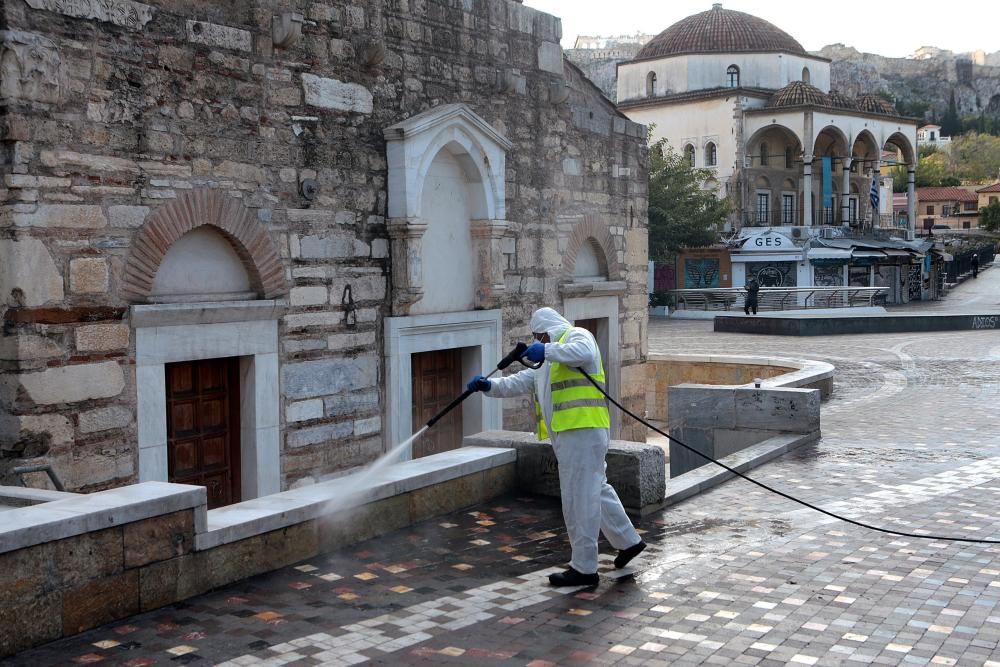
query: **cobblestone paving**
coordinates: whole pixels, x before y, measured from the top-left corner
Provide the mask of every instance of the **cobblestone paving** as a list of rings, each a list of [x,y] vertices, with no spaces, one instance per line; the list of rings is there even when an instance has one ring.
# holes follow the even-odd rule
[[[138,666],[182,664],[273,665],[421,664],[488,665],[622,664],[825,665],[1000,665],[1000,545],[895,537],[834,520],[737,480],[712,491],[640,522],[650,548],[639,559],[640,571],[634,579],[603,578],[597,589],[551,589],[544,581],[569,553],[557,504],[547,499],[511,497],[448,516],[166,608],[19,655],[13,665],[100,663]],[[995,424],[1000,380],[1000,338],[995,331],[798,338],[711,333],[711,323],[656,321],[649,328],[650,351],[758,354],[821,359],[837,366],[834,396],[823,407],[823,440],[755,470],[753,477],[852,518],[906,532],[1000,540],[1000,441]],[[976,289],[990,281],[1000,294],[1000,270],[982,273]]]

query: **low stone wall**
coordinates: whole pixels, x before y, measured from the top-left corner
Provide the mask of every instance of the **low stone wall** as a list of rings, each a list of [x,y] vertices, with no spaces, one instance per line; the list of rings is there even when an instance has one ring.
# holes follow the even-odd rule
[[[642,443],[612,440],[607,457],[607,477],[628,512],[641,515],[662,507],[666,480],[665,458],[663,450],[659,447]],[[548,441],[539,442],[533,433],[513,431],[491,431],[464,437],[464,446],[513,448],[517,453],[517,486],[523,492],[560,497],[558,467],[554,453]]]
[[[753,333],[769,335],[816,336],[947,331],[970,331],[1000,329],[1000,312],[995,311],[965,314],[942,313],[900,314],[896,313],[864,316],[831,316],[820,318],[802,318],[774,315],[766,317],[720,317],[715,320],[714,330],[718,332]]]
[[[681,384],[752,386],[754,379],[762,379],[761,388],[814,388],[820,390],[822,401],[832,396],[834,367],[827,363],[808,360],[742,355],[651,355],[646,365],[647,373],[647,387],[646,402],[648,419],[668,422],[669,410],[669,387]]]
[[[807,436],[797,439],[798,444],[815,441],[820,435],[820,414],[821,392],[817,389],[773,387],[767,388],[682,384],[669,388],[669,413],[670,435],[699,452],[718,460],[778,436]],[[670,440],[670,475],[671,479],[707,464],[706,459]]]
[[[339,493],[345,477],[208,512],[205,487],[151,482],[4,511],[0,532],[0,657],[194,596],[220,586],[298,562],[323,551],[337,549],[434,516],[483,502],[515,488],[515,452],[508,450],[467,448],[394,465],[366,483],[364,495],[345,500]]]

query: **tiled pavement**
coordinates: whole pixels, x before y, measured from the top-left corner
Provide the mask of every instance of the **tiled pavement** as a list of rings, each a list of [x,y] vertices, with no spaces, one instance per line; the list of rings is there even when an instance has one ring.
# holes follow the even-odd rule
[[[221,590],[16,656],[13,665],[102,663],[131,665],[212,664],[248,665],[441,664],[467,665],[638,664],[832,665],[837,664],[1000,665],[1000,546],[893,537],[838,522],[736,480],[641,522],[649,545],[635,579],[604,580],[595,590],[549,589],[544,579],[568,554],[558,506],[546,499],[505,498]],[[993,332],[792,338],[710,333],[711,323],[654,321],[649,328],[651,351],[717,352],[799,356],[831,361],[838,367],[834,396],[823,408],[823,438],[816,446],[790,454],[752,473],[754,477],[856,519],[905,531],[1000,539],[1000,440],[995,429],[1000,386],[1000,336]],[[992,278],[1000,295],[1000,270],[981,274],[976,290]],[[961,304],[961,287],[951,302]]]

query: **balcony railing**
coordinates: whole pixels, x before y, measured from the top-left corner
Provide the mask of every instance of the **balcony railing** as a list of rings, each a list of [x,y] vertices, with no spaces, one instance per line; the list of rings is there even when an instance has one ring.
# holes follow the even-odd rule
[[[871,228],[871,224],[868,218],[860,218],[855,215],[842,216],[842,211],[838,209],[824,209],[813,212],[813,219],[811,223],[802,222],[804,217],[802,211],[771,211],[767,212],[751,211],[745,212],[743,218],[745,227],[809,226],[820,226],[824,225],[857,228]],[[880,229],[905,229],[905,215],[901,218],[898,214],[878,215],[873,226]]]
[[[758,295],[758,311],[774,311],[825,308],[837,308],[884,305],[888,296],[889,287],[779,287],[775,288],[760,288]],[[709,288],[707,289],[684,289],[670,290],[678,309],[693,310],[743,310],[747,294],[745,288]]]

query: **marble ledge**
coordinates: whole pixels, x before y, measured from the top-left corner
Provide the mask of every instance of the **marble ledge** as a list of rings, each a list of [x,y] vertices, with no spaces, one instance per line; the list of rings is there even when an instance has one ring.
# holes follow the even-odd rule
[[[458,449],[393,465],[373,475],[372,479],[364,483],[365,490],[346,494],[341,489],[352,480],[368,473],[364,470],[324,482],[247,501],[209,511],[207,530],[195,535],[195,550],[204,550],[298,524],[335,512],[353,509],[370,503],[517,462],[516,450],[485,447],[463,447]]]
[[[206,530],[207,493],[205,487],[158,482],[145,482],[91,494],[87,494],[6,511],[0,531],[0,554],[33,546],[189,509],[194,509],[196,533]]]

